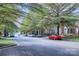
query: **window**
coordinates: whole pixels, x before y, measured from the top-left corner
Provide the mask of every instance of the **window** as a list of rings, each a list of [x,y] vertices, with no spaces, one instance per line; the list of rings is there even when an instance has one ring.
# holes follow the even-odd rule
[[[76,34],[75,33],[75,29],[73,28],[68,28],[68,33]]]

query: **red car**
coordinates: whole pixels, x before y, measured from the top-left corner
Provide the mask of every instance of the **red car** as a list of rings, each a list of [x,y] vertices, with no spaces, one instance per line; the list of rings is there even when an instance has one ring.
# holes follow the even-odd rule
[[[58,40],[60,40],[64,37],[62,36],[57,35],[56,35],[49,36],[49,39]]]

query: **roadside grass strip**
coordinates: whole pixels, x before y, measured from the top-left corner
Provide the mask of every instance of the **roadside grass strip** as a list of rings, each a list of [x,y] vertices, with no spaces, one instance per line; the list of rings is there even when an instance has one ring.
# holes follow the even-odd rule
[[[0,40],[0,48],[8,47],[13,46],[15,45],[11,39],[5,39],[7,38],[3,39],[5,38],[1,39]]]

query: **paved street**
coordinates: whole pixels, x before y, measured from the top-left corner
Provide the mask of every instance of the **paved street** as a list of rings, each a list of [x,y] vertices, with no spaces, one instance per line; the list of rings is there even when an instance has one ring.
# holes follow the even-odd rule
[[[13,38],[14,43],[18,45],[16,46],[2,49],[0,49],[0,55],[3,56],[79,56],[79,42],[75,42],[61,41],[49,40],[46,38],[39,38],[25,37],[18,37],[20,38],[16,37],[18,38]]]

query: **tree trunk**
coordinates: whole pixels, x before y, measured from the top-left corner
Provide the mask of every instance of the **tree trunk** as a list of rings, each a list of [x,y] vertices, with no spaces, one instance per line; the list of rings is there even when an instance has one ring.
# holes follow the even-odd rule
[[[4,37],[7,37],[8,35],[8,33],[5,27],[4,32]]]
[[[59,28],[60,26],[58,22],[57,27],[57,35],[59,35]]]
[[[41,29],[41,35],[44,35],[44,29]]]
[[[61,23],[61,35],[64,35],[64,25],[65,24]]]
[[[60,23],[58,21],[57,26],[57,35],[59,35],[59,33]],[[59,7],[57,7],[57,12],[56,10],[57,14],[56,17],[59,17]]]

